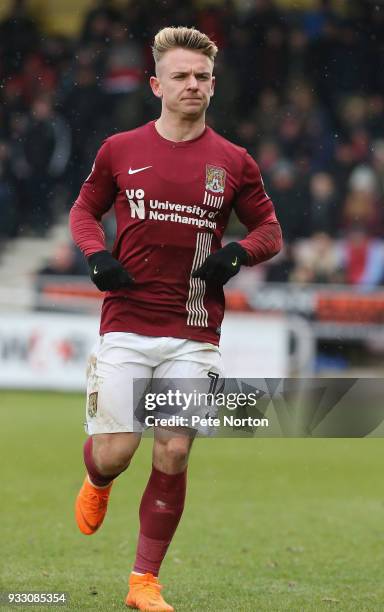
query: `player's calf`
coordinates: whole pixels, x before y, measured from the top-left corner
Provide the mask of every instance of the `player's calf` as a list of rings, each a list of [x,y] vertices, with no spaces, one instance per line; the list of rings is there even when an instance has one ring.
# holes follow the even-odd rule
[[[132,438],[132,434],[102,434],[88,438],[84,445],[84,460],[88,474],[84,481],[76,500],[75,509],[76,521],[81,532],[87,535],[93,534],[101,525],[106,515],[110,492],[115,478],[128,467],[130,461],[140,441],[137,437]]]
[[[98,486],[105,486],[108,484],[128,467],[133,456],[140,442],[140,436],[133,433],[125,433],[102,434],[98,434],[91,437],[87,440],[84,446],[84,461],[91,481]]]

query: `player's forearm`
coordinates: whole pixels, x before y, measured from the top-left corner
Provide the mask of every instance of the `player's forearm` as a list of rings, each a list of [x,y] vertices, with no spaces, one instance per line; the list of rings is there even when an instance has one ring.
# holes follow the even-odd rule
[[[72,235],[74,241],[84,254],[87,257],[96,252],[101,251],[106,249],[105,240],[105,236],[103,228],[99,220],[88,210],[78,202],[76,202],[71,209],[69,217],[69,224]]]
[[[248,257],[247,265],[251,266],[268,260],[278,253],[282,247],[282,235],[279,223],[275,221],[260,225],[251,231],[243,240],[239,241],[239,244],[247,251]]]

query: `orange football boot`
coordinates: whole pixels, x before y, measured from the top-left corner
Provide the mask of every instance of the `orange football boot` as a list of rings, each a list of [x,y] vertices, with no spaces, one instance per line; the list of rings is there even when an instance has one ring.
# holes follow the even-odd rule
[[[147,612],[174,612],[174,608],[170,605],[166,603],[161,594],[162,585],[160,585],[157,578],[150,573],[142,575],[131,574],[129,581],[129,592],[126,598],[125,603],[128,607]]]
[[[76,522],[81,532],[86,535],[90,535],[97,531],[104,519],[107,509],[108,501],[113,481],[106,487],[101,489],[93,486],[89,481],[87,475],[76,499],[75,510]]]

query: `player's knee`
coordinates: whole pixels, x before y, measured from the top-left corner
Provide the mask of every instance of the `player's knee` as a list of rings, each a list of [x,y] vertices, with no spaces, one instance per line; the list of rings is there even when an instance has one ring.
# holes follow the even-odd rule
[[[115,453],[111,453],[107,446],[103,446],[97,450],[94,454],[94,460],[97,467],[99,471],[103,474],[115,473],[119,473],[125,470],[128,466],[130,461],[130,457],[119,455]]]
[[[94,444],[93,449],[93,457],[96,465],[101,473],[111,473],[116,474],[125,470],[128,466],[137,448],[138,444],[132,444],[132,441],[126,442],[120,438],[115,437],[115,433]]]
[[[188,442],[184,440],[179,440],[178,438],[169,440],[165,446],[163,451],[168,461],[177,468],[177,466],[184,467],[188,461],[189,449],[190,446]]]

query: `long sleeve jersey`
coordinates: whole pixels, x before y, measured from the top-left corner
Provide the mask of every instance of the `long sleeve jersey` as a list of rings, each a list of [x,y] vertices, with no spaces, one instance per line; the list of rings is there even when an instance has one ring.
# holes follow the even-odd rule
[[[272,202],[266,193],[258,166],[246,150],[230,142],[208,127],[197,139],[179,142],[168,141],[157,132],[153,121],[134,130],[114,135],[105,140],[98,152],[94,165],[70,213],[70,226],[74,240],[86,257],[105,248],[105,240],[101,217],[114,205],[117,231],[112,253],[135,278],[135,287],[105,293],[101,316],[100,334],[115,331],[136,333],[148,336],[169,336],[219,344],[221,322],[224,314],[224,294],[222,288],[191,277],[191,273],[200,266],[209,254],[218,251],[232,208],[249,233],[240,243],[247,252],[249,266],[264,261],[277,253],[281,247],[281,233]]]

